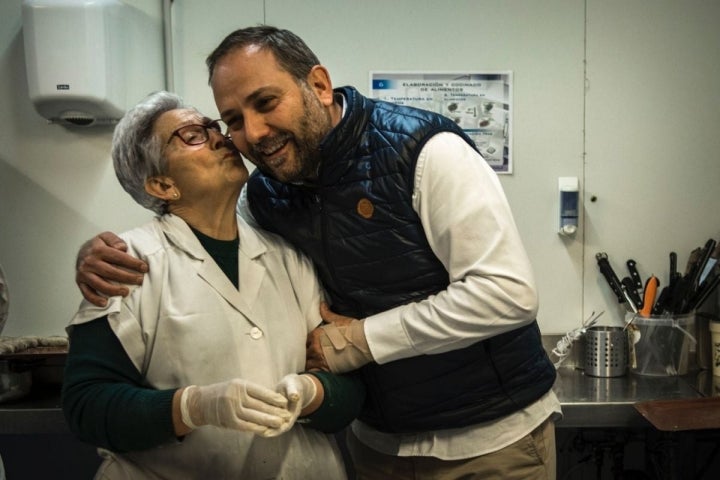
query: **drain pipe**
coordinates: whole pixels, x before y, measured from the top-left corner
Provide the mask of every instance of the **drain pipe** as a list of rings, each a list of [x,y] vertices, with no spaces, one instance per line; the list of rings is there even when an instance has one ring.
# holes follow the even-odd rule
[[[163,37],[164,35],[164,58],[165,80],[165,87],[167,91],[174,92],[173,47],[172,24],[172,0],[163,0],[162,5]]]

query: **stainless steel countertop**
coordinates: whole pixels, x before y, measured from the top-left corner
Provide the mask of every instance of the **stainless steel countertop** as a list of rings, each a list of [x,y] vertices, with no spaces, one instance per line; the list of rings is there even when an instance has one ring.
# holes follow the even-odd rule
[[[634,409],[634,404],[642,401],[698,398],[710,394],[712,378],[706,371],[698,371],[682,376],[665,377],[640,375],[630,372],[620,377],[606,378],[587,376],[581,368],[561,366],[558,370],[558,377],[554,386],[554,390],[562,405],[563,417],[558,423],[557,427],[645,427],[652,426]]]
[[[564,417],[557,424],[558,428],[589,427],[619,428],[626,427],[648,427],[652,426],[634,408],[633,403],[649,400],[660,400],[703,397],[718,391],[717,377],[713,377],[706,371],[695,371],[688,375],[673,377],[651,377],[629,373],[622,377],[602,378],[586,376],[582,369],[571,366],[561,366],[558,370],[558,376],[554,389],[562,405]],[[31,394],[26,398],[12,403],[0,404],[0,434],[69,434],[60,406],[59,385],[33,387]]]
[[[13,434],[70,434],[60,406],[60,391],[59,386],[52,388],[38,388],[34,386],[29,396],[10,403],[0,404],[0,435]]]

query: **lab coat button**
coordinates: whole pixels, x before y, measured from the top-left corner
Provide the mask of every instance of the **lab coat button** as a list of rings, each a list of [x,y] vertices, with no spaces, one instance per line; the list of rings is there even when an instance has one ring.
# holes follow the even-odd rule
[[[257,327],[253,327],[250,331],[250,335],[252,339],[258,339],[262,337],[263,336],[263,332]]]

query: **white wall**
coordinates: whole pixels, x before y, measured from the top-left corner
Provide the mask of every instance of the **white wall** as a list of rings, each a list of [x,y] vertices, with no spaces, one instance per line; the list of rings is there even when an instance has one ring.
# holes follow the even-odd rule
[[[667,286],[670,250],[678,252],[678,268],[683,272],[690,252],[711,237],[720,240],[720,157],[720,2],[699,0],[686,1],[664,0],[604,0],[588,2],[586,126],[585,203],[586,217],[585,276],[585,306],[587,311],[606,301],[611,304],[612,297],[604,281],[597,273],[594,256],[597,251],[606,251],[619,271],[629,257],[637,260],[643,277],[653,273]],[[594,195],[598,197],[595,203],[587,200]]]
[[[540,323],[544,333],[562,333],[577,326],[592,311],[606,310],[603,324],[619,323],[623,313],[598,272],[593,255],[606,250],[619,274],[624,274],[624,261],[631,257],[638,261],[642,275],[654,273],[664,280],[668,251],[676,250],[683,266],[689,252],[710,237],[720,238],[720,219],[713,210],[720,205],[714,195],[720,180],[719,144],[720,85],[720,2],[660,0],[456,0],[449,2],[422,0],[306,0],[174,0],[173,5],[175,90],[209,114],[215,114],[203,59],[224,36],[235,28],[264,22],[291,29],[304,38],[330,70],[336,86],[351,84],[367,94],[369,70],[513,71],[514,91],[513,174],[501,177],[536,272],[541,295]],[[110,130],[71,130],[47,123],[35,113],[27,97],[19,0],[0,1],[0,193],[0,260],[10,285],[11,305],[5,335],[61,333],[81,298],[74,284],[73,262],[80,243],[101,230],[121,231],[145,221],[151,214],[138,206],[118,186],[109,160]],[[559,176],[580,176],[584,208],[580,233],[572,240],[557,235],[557,180]]]

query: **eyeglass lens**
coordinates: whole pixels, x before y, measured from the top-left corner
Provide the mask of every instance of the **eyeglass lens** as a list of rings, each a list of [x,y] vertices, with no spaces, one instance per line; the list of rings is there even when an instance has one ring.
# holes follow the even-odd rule
[[[207,142],[209,139],[209,134],[208,129],[211,129],[223,135],[223,128],[219,121],[215,120],[205,125],[194,124],[185,126],[177,130],[177,134],[185,144],[190,145],[198,145]]]

